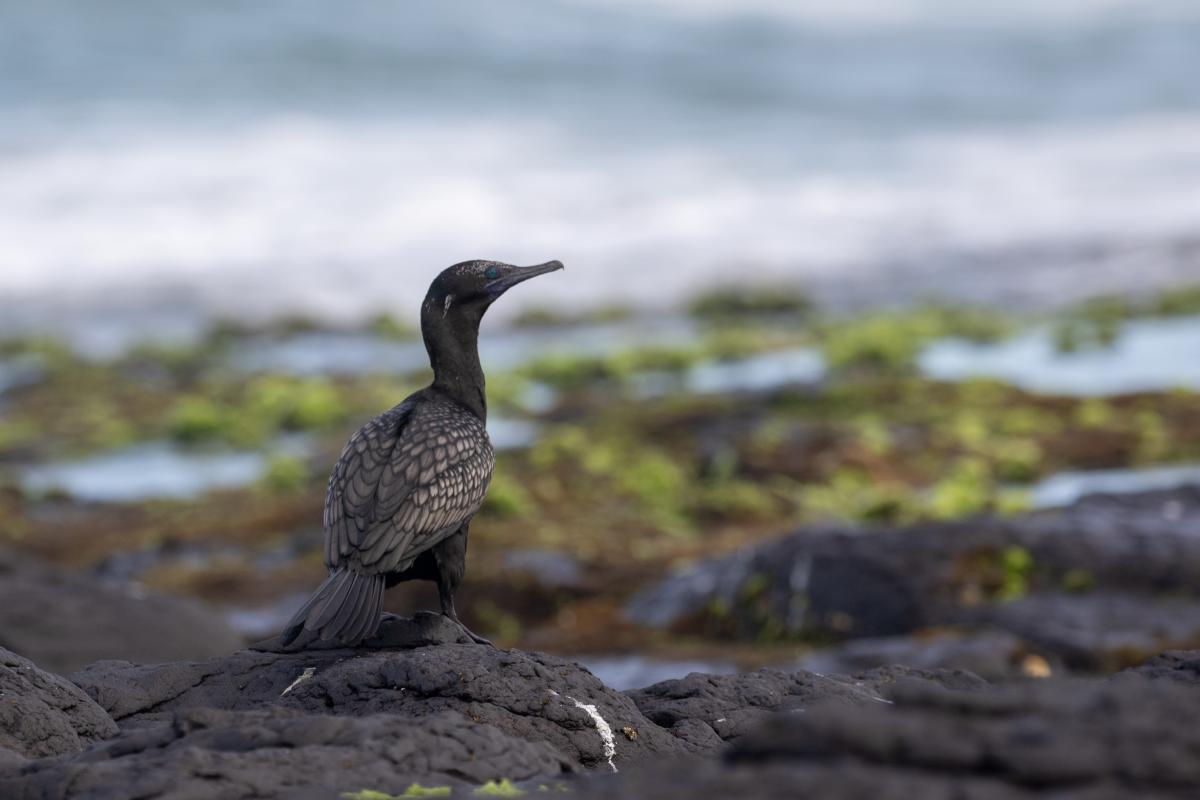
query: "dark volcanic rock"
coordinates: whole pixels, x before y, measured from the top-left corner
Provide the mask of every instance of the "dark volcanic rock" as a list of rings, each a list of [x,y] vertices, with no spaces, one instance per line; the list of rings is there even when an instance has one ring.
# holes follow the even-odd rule
[[[6,650],[0,649],[0,768],[17,760],[19,756],[34,758],[79,752],[93,742],[115,735],[118,729],[113,720],[79,688],[65,679],[39,669],[31,662]]]
[[[1175,681],[1200,690],[1200,650],[1194,651],[1170,651],[1159,654],[1140,665],[1120,673],[1117,678],[1134,675],[1153,679]]]
[[[405,649],[442,644],[464,644],[474,642],[462,627],[454,624],[443,614],[425,611],[419,611],[411,617],[403,617],[385,612],[378,631],[374,636],[358,645],[358,649],[378,650],[385,649]],[[279,635],[253,645],[251,649],[265,652],[292,653],[302,650],[327,650],[344,649],[336,642],[323,642],[314,638],[306,639],[303,633],[296,641],[287,646],[282,646]]]
[[[724,796],[754,799],[817,796],[830,800],[845,798],[1023,798],[1048,796],[1064,798],[1195,797],[1200,790],[1200,692],[1171,679],[1152,679],[1130,672],[1104,683],[1062,679],[960,690],[927,681],[897,680],[888,693],[891,704],[814,704],[797,713],[776,714],[735,740],[722,764],[659,764],[586,783],[577,793],[581,798],[628,797],[682,798]],[[1171,663],[1189,663],[1196,654],[1172,655]]]
[[[35,661],[41,668],[64,674],[100,659],[120,658],[145,663],[204,658],[226,653],[242,645],[241,639],[219,616],[190,600],[165,596],[133,595],[90,578],[74,575],[0,550],[0,645]]]
[[[809,673],[787,673],[764,669],[751,673],[732,675],[712,675],[693,673],[681,679],[669,680],[627,693],[650,720],[696,745],[712,749],[743,733],[771,712],[795,709],[817,701],[835,701],[843,703],[884,702],[870,690],[841,679]]]
[[[917,771],[903,771],[857,764],[853,766],[815,761],[725,764],[713,760],[685,765],[670,764],[638,769],[613,776],[593,778],[574,787],[573,799],[584,800],[695,800],[699,798],[735,798],[739,800],[791,800],[815,798],[822,800],[1028,800],[1035,795],[1007,787],[1001,782],[984,778],[956,780]],[[1102,800],[1119,800],[1119,796],[1111,795]]]
[[[728,758],[733,762],[762,762],[780,759],[833,757],[916,770],[937,770],[949,775],[991,774],[1019,787],[1073,787],[1090,783],[1118,787],[1168,790],[1200,787],[1200,729],[1193,723],[1200,710],[1200,694],[1162,683],[1132,682],[1119,686],[1063,680],[992,688],[985,692],[961,692],[914,684],[898,685],[892,708],[858,707],[835,713],[820,707],[808,714],[779,717],[736,743]]]
[[[415,720],[448,713],[528,741],[551,744],[565,761],[582,768],[608,768],[610,757],[615,764],[690,751],[689,746],[646,720],[631,699],[607,687],[580,666],[557,658],[475,645],[447,644],[406,650],[325,650],[289,653],[243,651],[207,662],[143,666],[103,661],[76,674],[72,678],[127,728],[144,727],[168,720],[173,713],[189,709],[258,710],[282,707],[311,713],[356,716],[384,713]]]
[[[1036,650],[1051,655],[1071,669],[1090,671],[1112,671],[1136,663],[1165,648],[1200,645],[1200,600],[1167,597],[1163,598],[1114,592],[1097,592],[1088,594],[1040,593],[1008,602],[973,608],[958,616],[962,620],[980,622],[1014,633]]]
[[[928,682],[934,685],[950,685],[965,689],[982,687],[986,684],[976,676],[962,672],[927,672],[894,667],[861,674],[855,677],[833,676],[803,671],[790,673],[767,669],[733,675],[711,675],[694,673],[681,679],[669,680],[627,693],[647,717],[700,749],[713,750],[724,742],[737,738],[775,712],[799,711],[818,704],[855,705],[888,703],[887,694],[898,681]]]
[[[26,761],[25,757],[14,751],[5,747],[0,747],[0,773],[20,766]]]
[[[1027,674],[1030,663],[1054,667],[1030,648],[1022,639],[1008,632],[996,630],[964,631],[957,628],[926,632],[920,636],[903,636],[857,639],[817,651],[801,659],[796,668],[824,673],[853,673],[890,664],[901,664],[920,669],[955,669],[966,670],[990,680],[1018,677]]]
[[[27,800],[58,798],[334,798],[364,791],[401,795],[412,784],[450,787],[456,796],[470,796],[479,784],[501,778],[554,788],[564,779],[577,797],[680,798],[933,798],[938,799],[1195,797],[1200,789],[1199,652],[1170,652],[1102,682],[1067,678],[991,685],[969,672],[885,667],[848,677],[766,670],[736,676],[691,675],[621,695],[578,666],[549,656],[503,651],[473,644],[450,643],[403,650],[325,650],[291,653],[245,651],[203,663],[139,666],[105,661],[77,674],[77,681],[122,721],[122,733],[81,753],[24,761],[0,742],[0,797]],[[381,640],[458,635],[427,620],[389,622]]]
[[[767,630],[795,635],[815,634],[847,638],[899,636],[927,626],[965,622],[985,623],[1009,631],[1048,651],[1044,655],[1092,668],[1109,664],[1107,654],[1093,652],[1098,643],[1122,638],[1100,636],[1104,628],[1093,625],[1077,636],[1035,626],[1040,619],[1053,624],[1052,611],[1070,612],[1069,624],[1076,627],[1087,618],[1102,620],[1118,612],[1130,640],[1118,649],[1145,653],[1164,646],[1189,647],[1200,641],[1200,604],[1186,600],[1200,595],[1200,488],[1122,497],[1090,497],[1068,509],[1008,519],[974,519],[893,529],[857,530],[838,527],[809,528],[747,551],[701,563],[638,594],[626,609],[631,620],[650,625],[752,638]],[[1051,598],[1027,603],[1032,612],[1024,616],[1020,607],[988,606],[989,597],[998,596],[1006,578],[1004,556],[1016,550],[1028,556],[1030,567],[1022,577],[1031,592]],[[1094,591],[1070,600],[1061,598],[1060,586],[1073,583],[1093,587]],[[1111,592],[1122,599],[1102,601]]]
[[[906,632],[926,624],[929,618],[928,600],[922,594],[927,588],[911,579],[921,574],[914,555],[899,547],[888,548],[887,532],[869,534],[844,528],[809,529],[745,552],[703,562],[637,594],[626,608],[629,619],[655,627],[687,627],[699,620],[732,635],[755,637],[767,626],[791,633],[820,632],[859,636],[883,636]],[[720,609],[720,618],[713,620],[713,609]]]
[[[186,797],[191,799],[337,797],[343,792],[373,791],[400,795],[413,783],[453,786],[478,785],[503,776],[515,780],[559,774],[572,768],[548,743],[524,741],[452,713],[431,715],[415,722],[399,715],[340,716],[307,714],[277,707],[266,710],[238,712],[197,709],[175,713],[170,724],[126,733],[119,739],[72,758],[42,760],[0,777],[0,796],[14,800],[47,800],[64,797],[126,798]]]

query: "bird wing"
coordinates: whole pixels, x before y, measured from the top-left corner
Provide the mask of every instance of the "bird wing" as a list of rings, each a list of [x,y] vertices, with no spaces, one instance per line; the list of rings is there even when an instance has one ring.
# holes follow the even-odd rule
[[[482,503],[494,466],[494,455],[482,421],[449,403],[416,403],[410,400],[369,422],[350,439],[332,473],[325,502],[326,562],[331,569],[344,564],[367,574],[392,572],[468,521]]]

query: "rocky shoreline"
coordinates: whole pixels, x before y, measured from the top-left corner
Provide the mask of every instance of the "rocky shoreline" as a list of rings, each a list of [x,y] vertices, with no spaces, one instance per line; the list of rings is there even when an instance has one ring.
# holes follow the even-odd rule
[[[748,641],[782,637],[829,644],[800,661],[802,666],[844,672],[895,662],[932,667],[968,666],[992,678],[1020,672],[1021,660],[1032,656],[1046,671],[1101,674],[1132,666],[1163,650],[1200,648],[1200,488],[1186,488],[1120,496],[1092,495],[1065,509],[1011,517],[981,517],[900,527],[810,527],[729,556],[705,560],[640,591],[627,605],[626,616],[674,632]]]
[[[966,671],[886,667],[847,676],[768,670],[726,676],[692,675],[624,693],[612,690],[574,662],[547,655],[466,644],[435,615],[389,619],[379,638],[360,648],[279,652],[271,644],[204,661],[141,665],[120,661],[97,661],[66,680],[6,651],[0,669],[4,722],[0,729],[0,796],[15,800],[61,798],[316,798],[405,796],[560,791],[583,797],[797,797],[818,789],[822,797],[1028,797],[1194,796],[1200,785],[1200,651],[1168,652],[1105,680],[1064,679],[988,681]]]
[[[151,798],[388,798],[565,793],[584,798],[1015,798],[1195,797],[1200,790],[1200,573],[1200,490],[1182,489],[1123,496],[1091,496],[1066,509],[1009,517],[985,517],[873,529],[812,526],[728,556],[702,561],[639,591],[626,614],[677,635],[735,644],[775,637],[799,643],[786,667],[720,675],[699,673],[619,692],[567,657],[474,645],[437,613],[385,619],[378,636],[359,647],[287,651],[271,639],[246,648],[197,604],[122,589],[9,553],[0,558],[0,798],[16,800]]]

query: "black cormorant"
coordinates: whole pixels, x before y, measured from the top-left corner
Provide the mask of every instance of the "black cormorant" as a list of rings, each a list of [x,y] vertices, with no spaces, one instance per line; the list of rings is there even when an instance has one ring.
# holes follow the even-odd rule
[[[483,502],[493,472],[494,454],[485,427],[487,409],[484,377],[477,353],[480,320],[493,301],[518,282],[563,268],[558,260],[524,268],[491,261],[468,261],[447,268],[432,282],[421,309],[421,330],[434,374],[433,383],[364,425],[350,438],[330,476],[324,508],[325,559],[330,575],[294,616],[281,636],[285,647],[306,631],[319,638],[352,646],[373,635],[380,624],[384,590],[404,580],[436,580],[443,614],[461,626],[454,607],[454,594],[464,574],[469,523]],[[475,641],[487,642],[462,626]]]

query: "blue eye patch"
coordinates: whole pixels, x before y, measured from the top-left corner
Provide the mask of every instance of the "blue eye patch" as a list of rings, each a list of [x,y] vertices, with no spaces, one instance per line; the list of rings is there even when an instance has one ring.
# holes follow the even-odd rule
[[[484,273],[486,278],[490,280],[498,278],[500,273],[497,267],[488,267]]]

